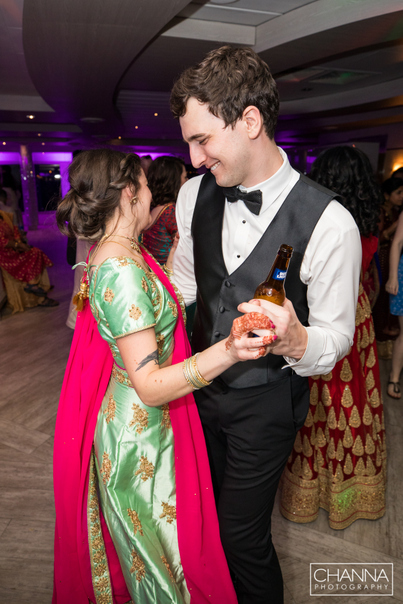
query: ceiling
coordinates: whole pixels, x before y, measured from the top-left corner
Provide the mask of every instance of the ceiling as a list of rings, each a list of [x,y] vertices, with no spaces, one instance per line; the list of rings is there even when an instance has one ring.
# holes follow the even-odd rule
[[[378,142],[382,150],[403,148],[403,0],[153,0],[0,0],[0,150],[18,151],[20,143],[28,143],[33,151],[70,150],[109,144],[133,147],[139,152],[169,151],[186,154],[179,127],[169,112],[169,92],[173,82],[182,70],[200,60],[211,49],[226,44],[251,46],[267,61],[278,83],[281,101],[281,111],[276,140],[282,145],[299,149],[350,141]]]

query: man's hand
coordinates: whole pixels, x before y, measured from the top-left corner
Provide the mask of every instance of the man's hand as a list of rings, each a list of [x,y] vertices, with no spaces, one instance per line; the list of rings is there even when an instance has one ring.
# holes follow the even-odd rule
[[[279,306],[262,299],[257,300],[252,300],[248,303],[243,303],[238,306],[238,310],[243,313],[252,312],[260,312],[266,315],[271,319],[275,326],[275,332],[277,339],[272,343],[267,346],[268,351],[274,354],[290,357],[294,359],[299,360],[303,357],[308,343],[308,334],[306,329],[300,322],[297,317],[291,301],[286,299],[283,305]],[[259,336],[265,333],[259,330]]]

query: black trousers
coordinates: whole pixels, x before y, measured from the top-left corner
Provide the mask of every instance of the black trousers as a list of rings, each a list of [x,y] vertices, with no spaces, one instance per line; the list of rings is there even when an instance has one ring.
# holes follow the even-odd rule
[[[218,378],[208,387],[194,393],[204,430],[216,499],[222,542],[237,594],[239,604],[283,604],[283,584],[281,570],[271,537],[271,516],[275,496],[280,478],[293,446],[296,434],[304,423],[309,407],[309,388],[308,381],[285,368],[285,376],[278,381],[266,385],[242,389],[234,389],[227,386]]]

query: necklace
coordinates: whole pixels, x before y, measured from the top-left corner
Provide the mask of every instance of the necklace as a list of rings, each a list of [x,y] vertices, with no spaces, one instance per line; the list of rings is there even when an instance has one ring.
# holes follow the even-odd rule
[[[141,254],[141,249],[134,237],[130,237],[117,234],[112,234],[112,236],[124,238],[129,240],[131,248],[138,253]]]

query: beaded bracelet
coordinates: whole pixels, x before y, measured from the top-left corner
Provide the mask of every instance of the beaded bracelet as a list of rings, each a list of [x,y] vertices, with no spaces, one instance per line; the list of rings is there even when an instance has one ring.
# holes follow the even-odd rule
[[[199,353],[185,360],[183,364],[183,370],[184,376],[189,385],[195,390],[198,390],[203,387],[207,386],[211,384],[213,380],[209,381],[204,378],[200,373],[197,366],[197,358],[199,354]]]

